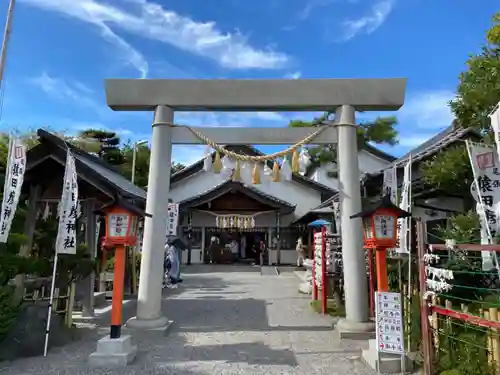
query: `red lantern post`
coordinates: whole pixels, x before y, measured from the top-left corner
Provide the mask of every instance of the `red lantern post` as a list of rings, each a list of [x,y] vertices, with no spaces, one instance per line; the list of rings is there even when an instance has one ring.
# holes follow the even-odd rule
[[[377,291],[386,293],[389,289],[387,267],[387,249],[396,247],[397,243],[397,218],[410,217],[410,213],[401,209],[392,203],[389,195],[385,195],[378,206],[370,210],[351,216],[351,219],[356,218],[362,218],[363,222],[365,248],[377,251],[376,252]]]
[[[316,230],[313,230],[313,251],[312,255],[313,259],[312,272],[312,299],[317,301],[318,297],[318,288],[316,280]]]
[[[106,234],[104,242],[107,246],[115,248],[115,257],[111,317],[110,338],[118,338],[121,336],[122,314],[123,306],[124,286],[126,255],[126,246],[132,246],[136,244],[137,240],[137,226],[138,220],[137,215],[116,205],[106,209]]]
[[[326,226],[323,226],[321,230],[322,241],[321,256],[321,265],[322,295],[322,313],[325,314],[327,313],[327,279],[326,256],[327,233]]]

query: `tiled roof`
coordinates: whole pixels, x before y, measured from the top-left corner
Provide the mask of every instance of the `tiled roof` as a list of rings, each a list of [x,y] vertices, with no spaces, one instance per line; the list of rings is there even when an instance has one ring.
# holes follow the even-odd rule
[[[392,165],[396,165],[398,167],[402,167],[411,156],[413,162],[419,161],[431,155],[445,147],[455,142],[464,138],[468,135],[471,135],[477,137],[481,137],[480,133],[472,128],[456,128],[452,125],[428,140],[417,147],[411,150],[406,154],[396,160]]]
[[[146,200],[146,191],[133,184],[119,173],[119,171],[109,164],[97,157],[67,142],[55,135],[40,128],[36,133],[42,142],[46,142],[51,147],[55,147],[65,152],[69,146],[76,160],[77,168],[79,163],[88,168],[94,172],[94,177],[105,183],[114,187],[119,195],[125,198],[135,200],[133,199]]]
[[[232,191],[239,191],[248,196],[261,202],[269,205],[273,207],[281,209],[289,213],[293,212],[296,206],[265,193],[255,187],[236,181],[228,180],[218,185],[211,189],[179,202],[181,208],[186,207],[192,207],[201,205]]]

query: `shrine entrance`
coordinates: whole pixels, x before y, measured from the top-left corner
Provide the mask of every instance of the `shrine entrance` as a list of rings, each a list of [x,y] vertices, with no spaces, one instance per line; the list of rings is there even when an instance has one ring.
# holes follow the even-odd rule
[[[180,210],[187,214],[189,224],[196,221],[196,226],[203,227],[205,232],[202,240],[203,257],[204,263],[231,264],[260,264],[261,260],[265,264],[269,263],[267,250],[272,244],[271,234],[276,233],[280,223],[280,217],[294,213],[295,206],[287,202],[266,194],[254,187],[237,181],[228,180],[215,188],[199,195],[180,202]],[[259,258],[262,252],[263,259]]]
[[[249,161],[253,163],[271,160],[309,144],[337,144],[338,162],[340,166],[339,177],[343,250],[344,278],[346,318],[337,324],[337,330],[355,332],[372,331],[373,323],[369,320],[366,272],[361,219],[350,219],[361,210],[357,133],[355,111],[396,111],[403,105],[406,87],[406,79],[324,79],[294,80],[251,80],[107,79],[105,83],[107,102],[111,109],[121,111],[154,111],[151,154],[146,211],[150,216],[146,216],[137,308],[137,316],[127,322],[130,327],[140,329],[167,329],[170,320],[162,314],[162,274],[163,254],[158,249],[163,248],[169,198],[170,174],[166,169],[171,168],[172,144],[205,144],[220,152],[229,154],[222,145],[294,145],[287,150],[264,157],[251,157],[231,153],[237,161]],[[198,128],[174,123],[174,111],[324,111],[335,114],[335,118],[324,121],[313,128],[216,128],[212,127]],[[214,164],[218,169],[219,159]]]

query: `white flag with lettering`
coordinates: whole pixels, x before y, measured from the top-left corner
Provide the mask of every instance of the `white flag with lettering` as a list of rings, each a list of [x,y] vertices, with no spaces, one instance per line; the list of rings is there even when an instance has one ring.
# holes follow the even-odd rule
[[[396,252],[408,254],[410,252],[411,242],[411,236],[410,232],[411,228],[411,218],[402,218],[398,219],[398,239],[399,245],[396,249]],[[410,212],[411,208],[411,171],[412,161],[411,156],[404,168],[404,174],[399,207],[403,210]]]
[[[20,197],[26,165],[26,146],[21,138],[11,138],[9,140],[8,158],[7,162],[1,213],[0,220],[0,243],[6,243],[8,238],[13,219],[15,215]]]
[[[384,170],[383,181],[383,196],[389,194],[391,198],[391,201],[395,204],[397,204],[397,169],[394,165],[394,167]]]
[[[58,209],[59,221],[59,225],[56,243],[56,252],[60,254],[76,254],[77,247],[76,238],[76,223],[78,216],[78,188],[77,175],[74,157],[68,149],[67,155],[64,179],[60,204]]]

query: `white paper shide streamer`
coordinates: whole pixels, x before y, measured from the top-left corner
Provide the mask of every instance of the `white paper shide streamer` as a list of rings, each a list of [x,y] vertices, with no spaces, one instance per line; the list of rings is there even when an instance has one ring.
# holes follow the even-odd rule
[[[47,324],[44,351],[44,357],[47,353],[52,308],[57,270],[57,266],[59,254],[76,254],[77,245],[76,240],[76,223],[79,211],[78,204],[78,187],[77,174],[74,157],[68,149],[66,160],[66,164],[60,203],[58,209],[59,223],[53,268],[51,288],[50,298],[50,302],[48,307]]]
[[[26,146],[21,138],[11,138],[9,140],[8,158],[7,163],[5,180],[3,196],[2,207],[0,214],[0,243],[6,243],[8,238],[13,219],[16,211],[21,193],[26,164]]]

